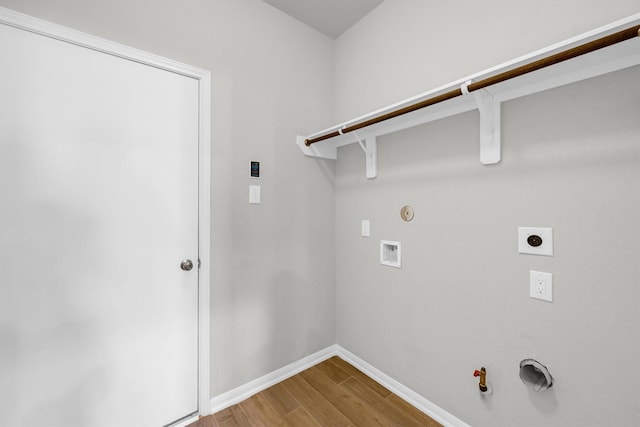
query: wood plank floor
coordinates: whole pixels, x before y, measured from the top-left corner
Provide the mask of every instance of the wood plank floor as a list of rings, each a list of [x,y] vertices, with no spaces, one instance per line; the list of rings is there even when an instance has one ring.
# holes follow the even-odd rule
[[[212,415],[203,418],[187,427],[254,427],[258,426],[327,427],[352,426],[356,427],[391,426],[409,427],[414,426],[443,427],[439,424],[340,358],[333,357],[259,393],[244,401]]]

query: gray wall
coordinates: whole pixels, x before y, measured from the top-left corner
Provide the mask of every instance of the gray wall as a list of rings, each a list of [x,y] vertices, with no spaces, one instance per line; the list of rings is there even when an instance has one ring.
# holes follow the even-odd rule
[[[502,104],[503,161],[498,166],[481,166],[478,155],[478,113],[471,112],[378,138],[378,178],[365,179],[363,153],[356,144],[339,149],[336,174],[337,343],[473,426],[634,426],[640,424],[640,290],[638,286],[640,246],[640,67],[630,69]],[[562,39],[635,12],[637,2],[612,2],[603,11],[599,2],[536,2],[526,6],[503,1],[483,2],[483,7],[493,13],[471,10],[478,23],[452,5],[418,1],[388,0],[336,42],[337,119],[346,119]],[[517,226],[553,226],[555,257],[517,254]],[[527,390],[518,377],[518,363],[531,356],[546,364],[556,381],[552,389],[540,394]],[[554,301],[550,303],[529,298],[529,269],[554,274]],[[379,239],[402,241],[403,269],[380,266],[378,258]],[[472,372],[485,365],[494,394],[481,398]],[[402,221],[398,212],[405,203],[414,206],[417,215],[410,224]],[[361,219],[371,219],[371,238],[359,237]],[[445,46],[462,47],[469,60],[445,52]],[[492,42],[480,56],[478,39]],[[524,37],[503,36],[502,32],[514,28]]]
[[[211,368],[212,396],[217,395],[335,343],[335,276],[333,258],[333,165],[329,162],[307,161],[294,143],[296,135],[331,125],[333,79],[332,74],[333,41],[278,11],[260,0],[109,0],[0,0],[2,6],[211,71],[213,76],[212,104],[212,215],[213,261],[211,299],[212,323]],[[262,205],[248,205],[249,164],[252,160],[262,161]]]

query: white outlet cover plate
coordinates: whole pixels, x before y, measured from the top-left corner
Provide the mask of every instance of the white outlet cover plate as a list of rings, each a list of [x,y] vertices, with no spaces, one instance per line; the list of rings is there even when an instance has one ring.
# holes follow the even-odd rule
[[[528,254],[549,256],[553,256],[553,237],[552,228],[536,227],[518,227],[518,252],[524,254]],[[528,237],[532,235],[539,235],[542,239],[542,244],[536,247],[530,246],[527,242]]]
[[[361,223],[361,236],[364,237],[370,237],[370,221],[368,220],[362,220]]]
[[[260,204],[261,194],[261,186],[257,185],[250,185],[249,188],[249,204]]]
[[[531,270],[530,273],[530,297],[551,302],[552,302],[553,290],[553,278],[551,273],[540,272]]]

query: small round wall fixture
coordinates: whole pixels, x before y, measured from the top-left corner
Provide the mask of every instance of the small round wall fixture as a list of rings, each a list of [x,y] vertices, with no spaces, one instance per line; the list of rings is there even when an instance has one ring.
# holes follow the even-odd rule
[[[414,209],[410,206],[406,205],[401,208],[400,215],[403,220],[407,222],[411,221],[414,217]]]

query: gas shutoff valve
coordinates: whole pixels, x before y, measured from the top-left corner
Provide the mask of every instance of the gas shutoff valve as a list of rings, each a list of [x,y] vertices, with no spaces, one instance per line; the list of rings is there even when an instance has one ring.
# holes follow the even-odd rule
[[[475,370],[473,375],[475,376],[473,377],[480,377],[479,380],[479,388],[482,393],[487,392],[488,388],[486,384],[486,371],[485,367],[483,367],[479,370]]]

